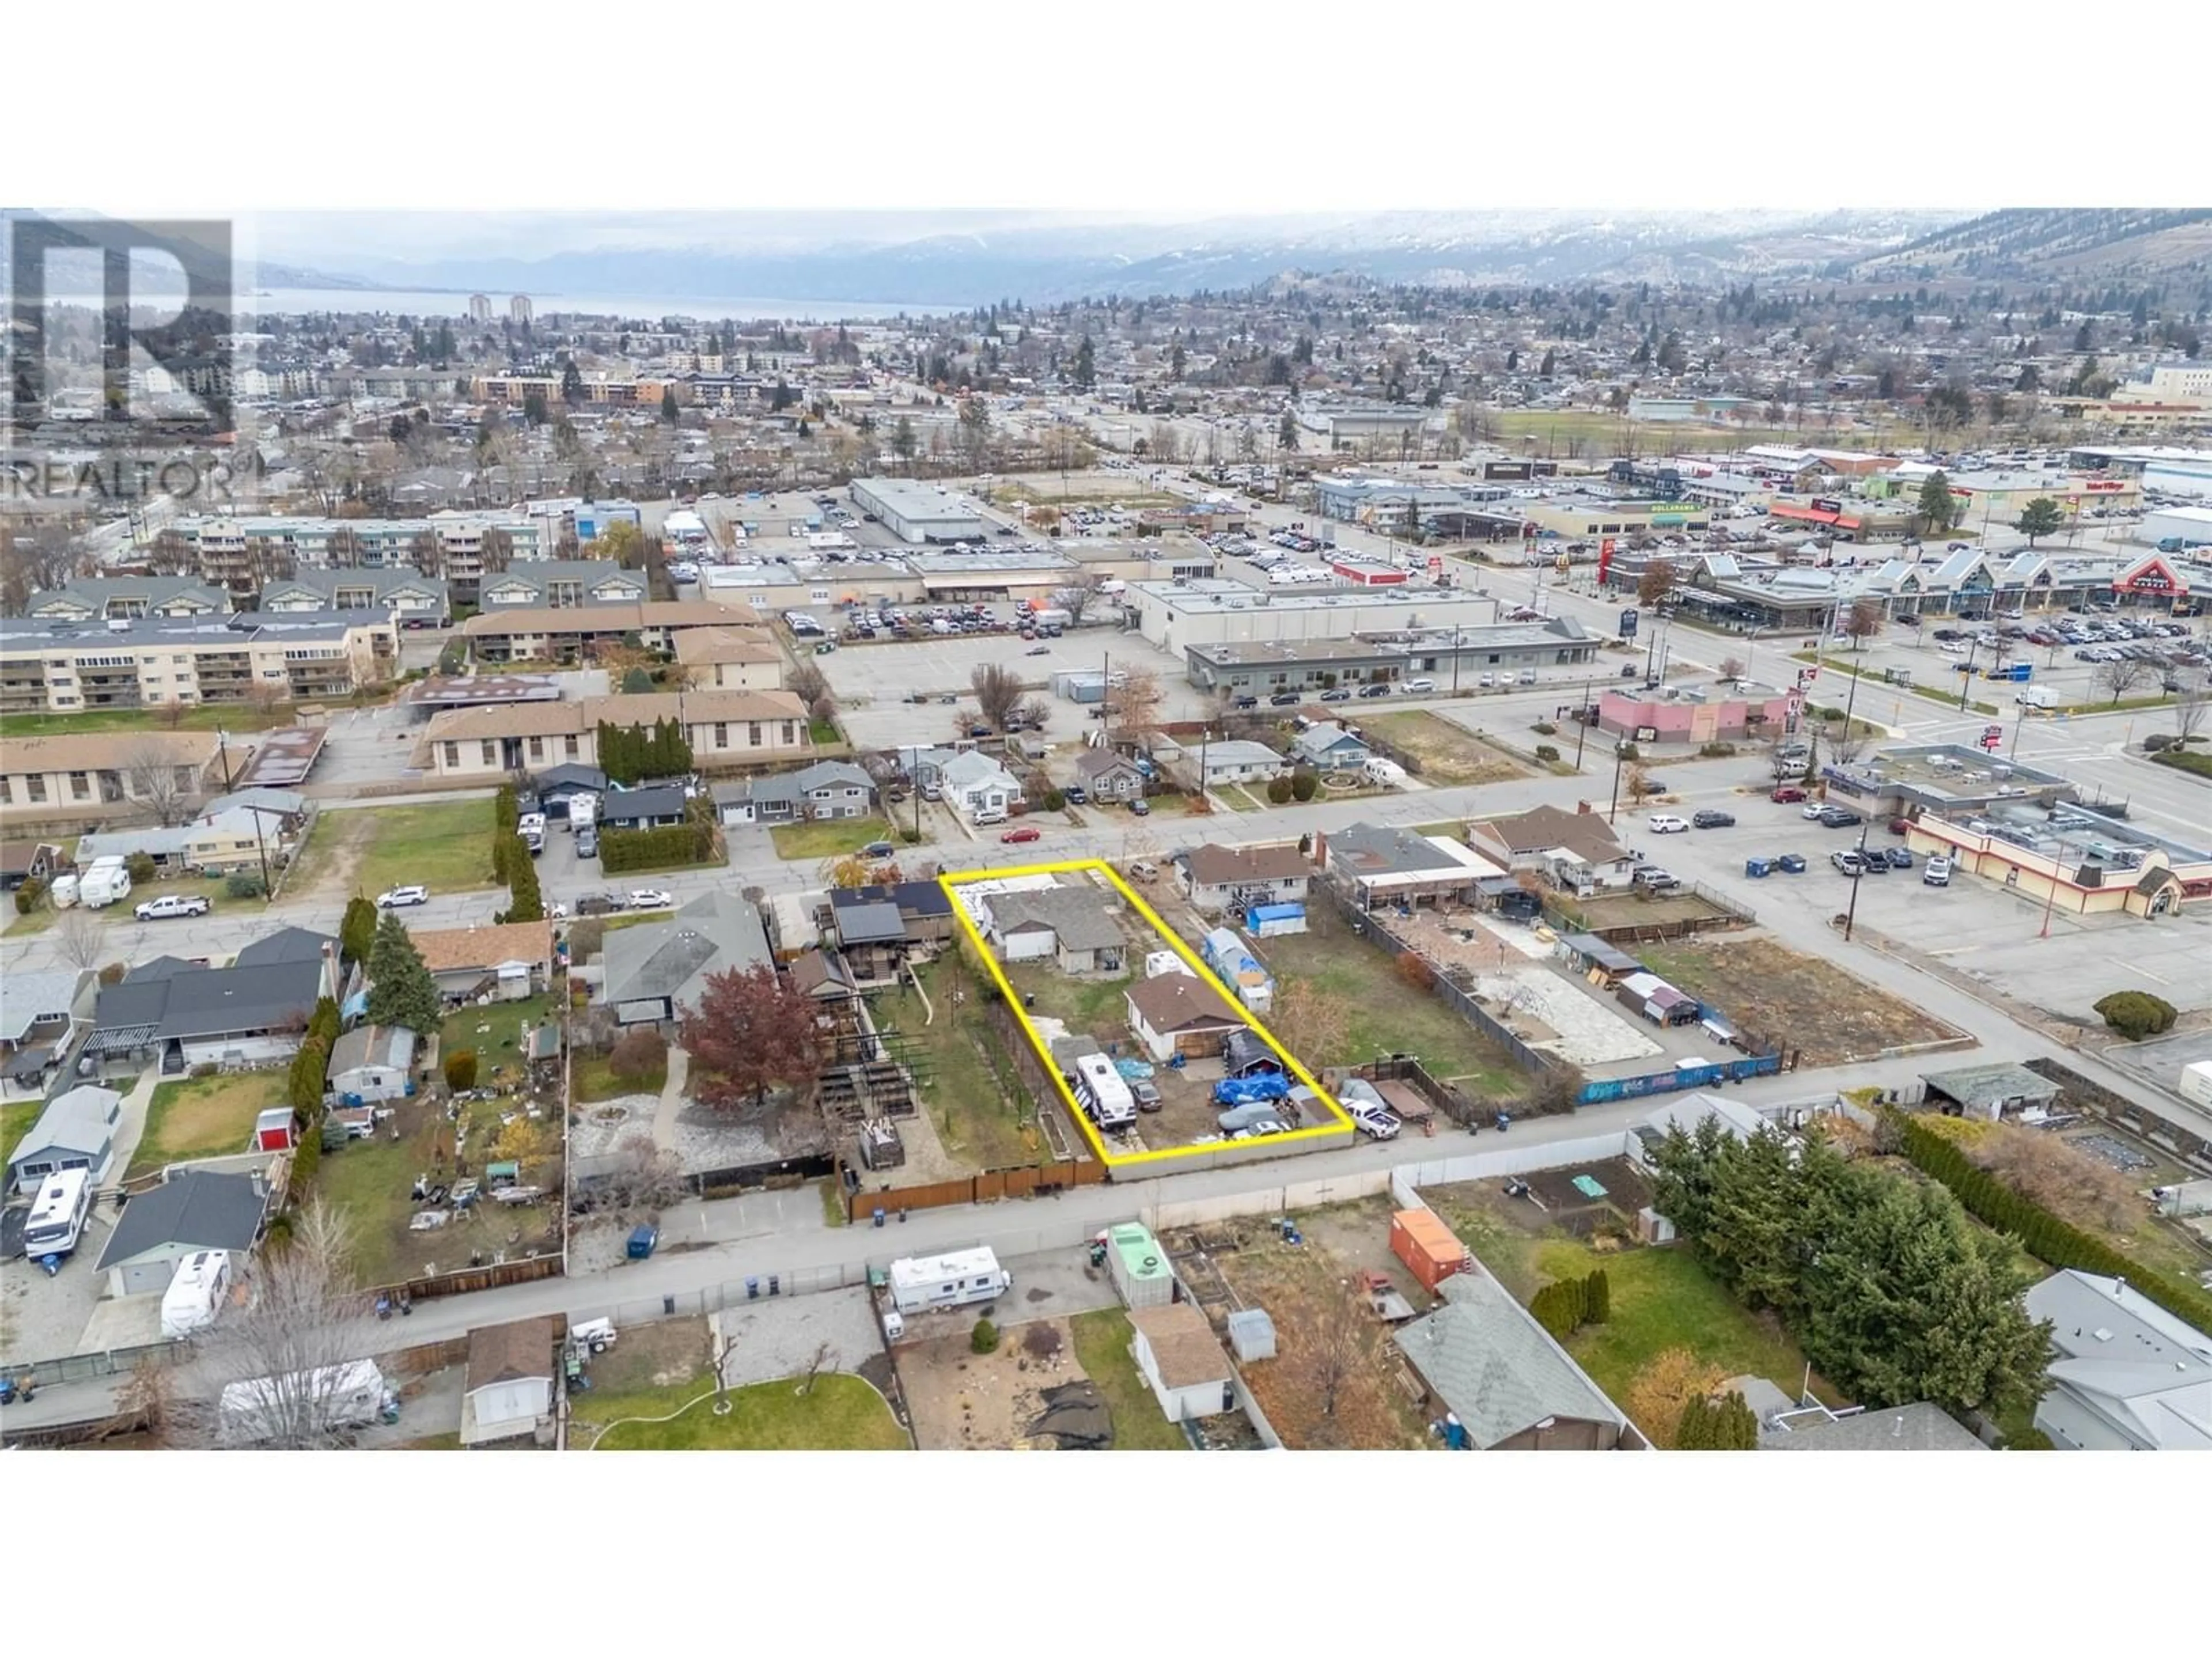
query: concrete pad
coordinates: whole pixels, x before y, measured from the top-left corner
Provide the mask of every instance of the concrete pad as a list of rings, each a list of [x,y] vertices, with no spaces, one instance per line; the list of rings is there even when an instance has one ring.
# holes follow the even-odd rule
[[[87,1353],[153,1345],[161,1341],[161,1316],[163,1293],[149,1293],[125,1297],[103,1299],[95,1305],[74,1351]]]
[[[723,1366],[725,1384],[736,1387],[805,1374],[822,1345],[829,1346],[823,1370],[858,1372],[866,1361],[883,1352],[884,1346],[868,1291],[855,1289],[797,1297],[761,1297],[708,1316],[717,1353],[730,1344]]]

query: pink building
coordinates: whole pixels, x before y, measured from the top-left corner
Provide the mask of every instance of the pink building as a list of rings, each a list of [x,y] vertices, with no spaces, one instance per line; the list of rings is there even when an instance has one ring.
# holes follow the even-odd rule
[[[1790,697],[1778,690],[1765,696],[1750,697],[1716,686],[1705,689],[1702,701],[1686,693],[1673,698],[1606,692],[1600,700],[1598,727],[1611,734],[1642,742],[1697,744],[1768,735],[1782,731]]]

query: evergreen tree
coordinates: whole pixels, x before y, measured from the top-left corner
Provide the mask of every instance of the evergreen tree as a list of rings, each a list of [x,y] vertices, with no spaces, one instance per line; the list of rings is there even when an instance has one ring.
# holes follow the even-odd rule
[[[386,910],[380,916],[369,958],[370,987],[366,1012],[371,1024],[401,1027],[427,1036],[439,1028],[441,1003],[436,984],[396,912]]]
[[[1590,1323],[1606,1323],[1609,1318],[1609,1280],[1606,1269],[1597,1268],[1588,1276],[1588,1309],[1585,1320]]]
[[[342,956],[345,962],[366,965],[370,955],[377,928],[379,913],[374,902],[367,897],[357,895],[349,900],[342,921],[340,939]]]
[[[506,860],[511,901],[504,919],[510,922],[536,921],[544,920],[544,910],[536,865],[520,834],[506,836]]]

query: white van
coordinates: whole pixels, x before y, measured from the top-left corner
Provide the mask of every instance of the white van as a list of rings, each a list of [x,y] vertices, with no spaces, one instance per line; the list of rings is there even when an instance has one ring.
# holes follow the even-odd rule
[[[2057,696],[2049,688],[2029,685],[2023,687],[2015,696],[2015,705],[2026,708],[2047,710],[2058,706]]]

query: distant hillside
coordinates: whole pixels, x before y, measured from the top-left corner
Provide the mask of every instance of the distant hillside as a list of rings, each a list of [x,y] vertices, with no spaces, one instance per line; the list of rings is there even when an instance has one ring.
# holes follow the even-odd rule
[[[2032,209],[2002,210],[1944,228],[1856,264],[1852,273],[1862,277],[1965,277],[1987,279],[2159,274],[2212,269],[2212,209]]]

